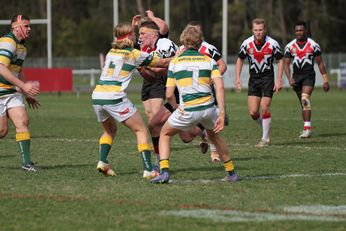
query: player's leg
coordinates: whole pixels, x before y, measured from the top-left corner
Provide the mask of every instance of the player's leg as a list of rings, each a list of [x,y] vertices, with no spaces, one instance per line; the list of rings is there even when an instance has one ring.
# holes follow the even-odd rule
[[[2,116],[0,112],[0,139],[5,137],[7,135],[8,131],[8,123],[7,116],[6,111],[4,114],[3,112]]]
[[[302,107],[302,114],[304,123],[303,130],[302,134],[298,137],[303,138],[309,138],[311,133],[311,105],[310,98],[313,90],[313,86],[308,86],[306,85],[302,87],[301,99],[300,100]]]
[[[98,171],[102,172],[105,176],[114,176],[116,175],[114,171],[111,168],[108,159],[108,157],[117,129],[116,123],[114,119],[115,118],[109,117],[107,119],[102,122],[101,121],[104,131],[102,135],[99,140],[99,160],[97,166]]]
[[[29,123],[29,119],[26,111],[24,105],[23,106],[10,108],[7,111],[8,116],[13,123],[15,127],[16,133],[16,140],[18,143],[20,149],[22,164],[22,169],[29,171],[37,171],[37,168],[36,168],[31,160],[30,153],[30,142],[31,142],[29,129],[28,127]]]
[[[157,163],[154,167],[158,169],[155,170],[158,170],[159,168],[159,135],[162,127],[167,120],[171,114],[171,113],[165,106],[161,106],[157,112],[152,116],[150,120],[148,116],[148,124],[149,132],[150,132],[155,154],[156,155]]]
[[[127,127],[135,134],[137,141],[138,152],[140,153],[143,163],[143,178],[149,179],[154,177],[158,174],[157,173],[153,171],[153,169],[151,161],[151,145],[149,141],[149,134],[146,127],[144,122],[138,111],[136,111],[131,117],[124,121],[122,123]]]
[[[220,135],[215,133],[211,130],[207,130],[208,137],[211,142],[215,145],[217,152],[219,155],[224,164],[225,171],[228,173],[228,181],[231,183],[238,181],[239,178],[235,171],[235,168],[233,162],[232,162],[230,157],[229,152],[227,145],[225,141]]]
[[[259,111],[260,108],[261,98],[262,97],[250,95],[248,97],[248,108],[249,114],[254,121],[260,126],[261,126],[262,132],[263,135],[262,118]],[[256,146],[262,143],[262,138],[260,141]]]
[[[272,98],[268,97],[263,97],[262,96],[260,105],[262,117],[262,135],[261,142],[256,146],[260,147],[264,147],[269,145],[270,139],[271,121],[270,105],[271,105]]]
[[[160,175],[150,181],[153,183],[168,183],[169,179],[169,168],[170,148],[170,143],[171,137],[178,133],[180,130],[177,129],[172,127],[167,121],[162,128],[160,135],[159,150],[160,148]]]

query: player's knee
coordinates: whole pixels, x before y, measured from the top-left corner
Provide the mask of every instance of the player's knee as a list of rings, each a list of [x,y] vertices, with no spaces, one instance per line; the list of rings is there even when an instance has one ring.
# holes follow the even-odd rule
[[[250,111],[249,113],[251,117],[253,120],[257,120],[260,116],[260,114],[258,112],[254,111]]]
[[[302,93],[301,99],[301,103],[302,105],[303,111],[307,110],[311,110],[311,108],[310,95],[305,93]]]
[[[4,138],[6,136],[8,132],[8,128],[6,127],[2,128],[0,128],[0,138]]]

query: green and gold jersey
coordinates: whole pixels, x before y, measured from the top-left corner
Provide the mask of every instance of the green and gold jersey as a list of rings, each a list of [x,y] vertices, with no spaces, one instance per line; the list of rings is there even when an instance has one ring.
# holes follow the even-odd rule
[[[189,49],[184,51],[182,54],[172,60],[169,66],[167,82],[166,87],[177,87],[179,91],[180,102],[179,106],[185,110],[189,111],[200,110],[210,107],[214,105],[214,99],[211,87],[212,79],[222,77],[218,69],[216,62],[211,58],[205,55],[201,54],[196,50]]]
[[[17,77],[22,70],[22,66],[27,52],[25,46],[18,41],[12,32],[11,32],[0,38],[0,63],[4,65]],[[12,83],[8,82],[4,77],[0,75],[0,97],[9,94],[16,92],[15,87]]]
[[[150,54],[131,48],[127,48],[125,49],[112,49],[107,53],[106,58],[105,64],[100,77],[99,81],[96,86],[92,94],[93,104],[113,104],[117,102],[122,97],[126,96],[125,90],[128,86],[135,68],[141,66],[155,66],[160,58],[155,54]]]

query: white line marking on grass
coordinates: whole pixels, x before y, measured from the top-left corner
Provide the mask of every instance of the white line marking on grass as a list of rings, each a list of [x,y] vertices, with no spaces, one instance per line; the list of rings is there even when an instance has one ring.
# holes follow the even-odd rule
[[[193,210],[180,210],[162,211],[161,214],[167,216],[174,216],[192,218],[199,218],[208,219],[215,222],[256,222],[279,221],[285,221],[294,220],[328,222],[333,222],[346,221],[346,218],[338,217],[334,216],[316,215],[292,214],[280,214],[265,212],[247,212],[235,210],[233,211],[218,210],[198,209]]]
[[[275,175],[255,176],[240,176],[241,180],[252,180],[250,181],[257,180],[266,180],[275,179],[296,178],[300,178],[321,177],[329,177],[346,176],[346,173],[325,173],[321,174],[297,174],[279,175]],[[178,184],[210,184],[221,183],[226,181],[226,177],[221,179],[204,179],[184,180],[178,180],[170,179],[169,183]]]
[[[331,206],[323,205],[311,205],[307,206],[301,205],[303,206],[296,206],[282,207],[283,211],[291,213],[299,213],[323,215],[346,215],[346,205]]]

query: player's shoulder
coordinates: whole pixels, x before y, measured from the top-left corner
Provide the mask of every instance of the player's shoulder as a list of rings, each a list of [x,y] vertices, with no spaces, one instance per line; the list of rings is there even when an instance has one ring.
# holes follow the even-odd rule
[[[217,48],[213,45],[205,41],[204,40],[201,44],[201,47],[206,47],[208,49],[214,49],[212,50],[216,49],[217,51]]]
[[[278,44],[277,40],[276,40],[273,38],[267,35],[266,37],[266,41],[270,43],[271,44]]]
[[[291,47],[296,43],[296,39],[291,40],[288,44],[287,42],[286,48],[290,48]]]
[[[247,38],[243,41],[242,46],[247,45],[254,41],[254,36],[251,36]]]
[[[178,47],[174,42],[167,38],[159,38],[156,44],[156,53],[161,57],[166,58],[174,56],[178,48]]]
[[[319,44],[311,38],[307,38],[307,42],[309,43],[313,46],[318,46],[319,48]]]
[[[3,54],[6,55],[5,53],[12,52],[14,52],[15,51],[17,46],[17,42],[13,34],[12,33],[8,33],[0,38],[0,48]]]

